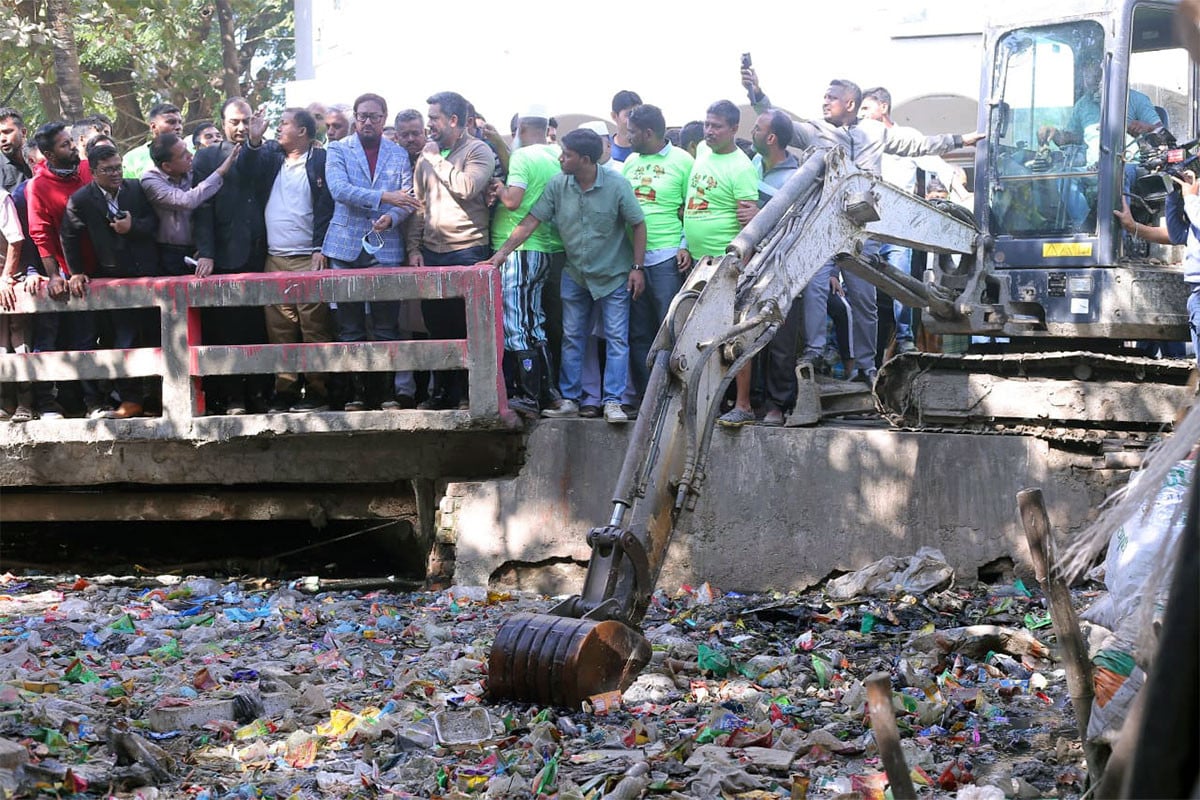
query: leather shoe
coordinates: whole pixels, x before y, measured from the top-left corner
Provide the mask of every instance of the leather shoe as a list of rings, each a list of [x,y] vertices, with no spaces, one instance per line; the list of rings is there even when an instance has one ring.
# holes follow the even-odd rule
[[[121,403],[119,407],[108,414],[110,419],[124,419],[140,417],[144,416],[144,409],[141,404],[129,401]]]

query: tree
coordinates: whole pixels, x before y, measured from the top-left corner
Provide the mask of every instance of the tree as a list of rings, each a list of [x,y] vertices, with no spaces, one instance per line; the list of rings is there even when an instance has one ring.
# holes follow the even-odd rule
[[[42,0],[19,0],[16,13],[0,18],[0,101],[12,91],[10,103],[25,112],[30,126],[49,119],[74,118],[99,110],[114,120],[114,138],[130,146],[145,138],[145,110],[157,102],[173,102],[181,108],[187,121],[210,119],[225,96],[242,95],[254,105],[281,105],[283,84],[293,74],[294,30],[292,0],[165,0],[149,5],[137,0]]]

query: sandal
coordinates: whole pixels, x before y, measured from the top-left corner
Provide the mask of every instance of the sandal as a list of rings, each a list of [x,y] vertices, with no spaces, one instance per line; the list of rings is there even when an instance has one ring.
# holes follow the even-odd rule
[[[24,423],[33,420],[33,411],[28,407],[20,404],[13,412],[10,417],[10,423]]]

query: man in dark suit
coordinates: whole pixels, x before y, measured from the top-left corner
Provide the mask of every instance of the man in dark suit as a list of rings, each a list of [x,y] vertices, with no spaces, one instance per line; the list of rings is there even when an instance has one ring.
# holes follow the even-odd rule
[[[101,144],[91,149],[88,158],[93,180],[73,193],[68,201],[60,233],[65,258],[71,274],[89,274],[96,278],[147,277],[155,274],[158,258],[155,236],[158,220],[138,181],[122,179],[122,157],[112,145]],[[116,309],[105,313],[112,328],[112,347],[123,349],[153,344],[154,309]],[[105,401],[97,397],[89,398],[89,416],[122,419],[143,416],[142,379],[118,379],[115,383],[121,406],[110,412]]]
[[[249,172],[235,165],[227,174],[218,193],[198,208],[193,216],[193,233],[198,252],[197,278],[214,273],[223,275],[263,271],[266,254],[266,232],[262,199]],[[204,386],[209,412],[233,415],[267,411],[267,395],[272,378],[262,375],[205,377]],[[202,334],[205,344],[216,345],[262,344],[267,342],[262,309],[252,306],[202,309]],[[252,110],[242,98],[230,98],[222,107],[225,142],[203,149],[193,160],[192,185],[199,185],[225,161],[234,145],[246,142]]]

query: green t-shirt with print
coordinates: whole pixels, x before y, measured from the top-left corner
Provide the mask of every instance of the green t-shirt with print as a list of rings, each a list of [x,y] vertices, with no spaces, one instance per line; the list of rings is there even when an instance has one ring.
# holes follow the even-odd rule
[[[758,175],[750,159],[739,149],[727,154],[714,154],[705,143],[701,143],[690,175],[683,222],[689,250],[694,258],[723,256],[728,245],[741,229],[736,216],[738,201],[745,200],[758,203]]]
[[[498,202],[492,225],[492,243],[494,249],[499,249],[529,212],[542,193],[550,179],[561,172],[559,161],[560,150],[556,145],[541,144],[525,146],[513,151],[509,161],[508,186],[525,188],[525,193],[519,208],[511,211]],[[558,231],[552,223],[543,222],[518,250],[552,253],[560,253],[564,250]]]
[[[686,150],[668,144],[662,151],[649,155],[634,153],[624,162],[623,172],[644,212],[647,231],[647,253],[680,246],[683,225],[678,212],[685,202],[693,160]]]

